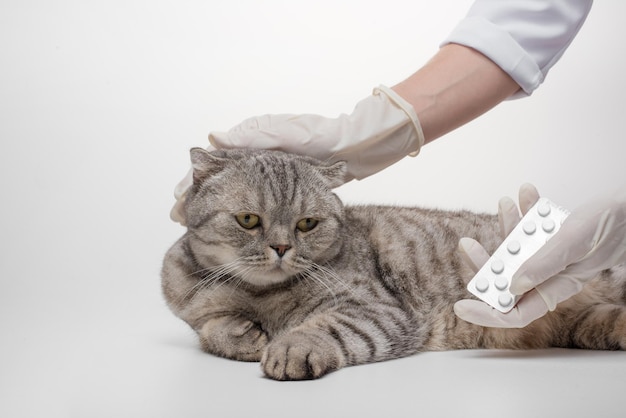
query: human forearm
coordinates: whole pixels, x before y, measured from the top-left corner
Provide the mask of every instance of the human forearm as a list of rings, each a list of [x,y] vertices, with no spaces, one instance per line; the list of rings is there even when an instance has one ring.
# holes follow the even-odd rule
[[[391,88],[414,107],[423,129],[426,143],[444,135],[483,114],[516,92],[520,87],[512,78],[493,62],[482,54],[470,48],[456,44],[449,44],[442,47],[436,55],[422,68],[402,82]]]

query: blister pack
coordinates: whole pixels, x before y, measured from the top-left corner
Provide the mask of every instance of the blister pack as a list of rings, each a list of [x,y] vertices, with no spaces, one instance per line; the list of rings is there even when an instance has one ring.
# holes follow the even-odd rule
[[[560,228],[563,222],[569,215],[569,211],[555,204],[546,198],[540,198],[536,203],[526,214],[498,248],[467,285],[468,290],[477,297],[503,313],[509,312],[515,305],[521,296],[511,294],[509,290],[511,279],[515,273],[524,262],[539,250]]]

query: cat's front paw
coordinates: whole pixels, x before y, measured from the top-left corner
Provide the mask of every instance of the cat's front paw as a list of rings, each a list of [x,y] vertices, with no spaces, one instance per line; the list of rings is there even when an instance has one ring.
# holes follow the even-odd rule
[[[315,379],[344,366],[345,362],[339,348],[327,337],[314,332],[293,331],[272,341],[268,346],[261,360],[261,368],[268,377],[278,380],[304,380]]]
[[[261,329],[260,325],[246,319],[237,317],[223,317],[210,320],[205,323],[199,333],[201,344],[203,349],[208,352],[232,359],[243,361],[260,361],[265,347],[267,346],[269,339],[265,331]]]

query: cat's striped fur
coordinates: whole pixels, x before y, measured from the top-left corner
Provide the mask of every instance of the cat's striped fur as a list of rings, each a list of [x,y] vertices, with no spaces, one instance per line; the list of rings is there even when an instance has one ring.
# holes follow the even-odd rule
[[[626,268],[619,266],[603,273],[585,287],[579,295],[559,305],[557,309],[523,329],[489,329],[462,321],[453,314],[453,302],[470,297],[464,286],[473,274],[456,253],[460,236],[474,237],[492,253],[501,240],[495,215],[395,207],[369,206],[344,207],[331,189],[341,184],[346,171],[343,163],[327,165],[311,159],[277,152],[235,150],[209,152],[193,149],[194,183],[186,199],[187,233],[167,252],[162,271],[162,288],[170,309],[197,332],[203,349],[217,355],[243,361],[260,361],[266,376],[282,380],[317,378],[341,367],[407,356],[421,351],[469,348],[504,348],[519,349],[555,346],[597,349],[626,349]]]

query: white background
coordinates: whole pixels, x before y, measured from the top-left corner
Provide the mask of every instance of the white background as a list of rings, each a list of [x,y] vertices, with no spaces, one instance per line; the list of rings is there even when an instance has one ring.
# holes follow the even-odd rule
[[[184,229],[168,220],[173,188],[188,168],[188,148],[207,145],[207,132],[227,129],[247,117],[265,113],[314,113],[332,116],[349,111],[378,84],[394,85],[422,66],[469,7],[471,1],[169,1],[3,0],[0,4],[0,246],[0,416],[152,417],[231,416],[456,416],[505,411],[512,416],[618,416],[623,413],[626,354],[560,350],[515,353],[475,351],[421,354],[407,359],[345,369],[316,382],[282,384],[263,379],[257,365],[222,360],[200,352],[191,330],[167,311],[159,291],[159,271],[163,254]],[[481,118],[425,147],[416,159],[407,159],[374,177],[345,186],[338,191],[346,201],[413,204],[494,212],[500,195],[515,195],[521,182],[534,182],[543,195],[572,208],[596,194],[612,191],[625,183],[624,103],[626,62],[625,1],[597,1],[578,37],[538,91],[528,99],[506,102]]]

